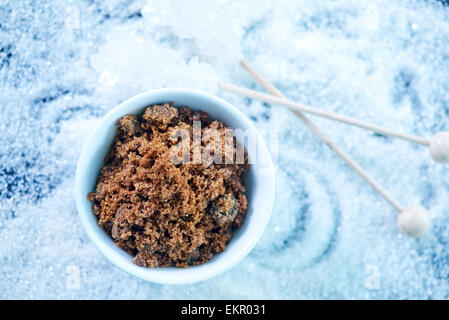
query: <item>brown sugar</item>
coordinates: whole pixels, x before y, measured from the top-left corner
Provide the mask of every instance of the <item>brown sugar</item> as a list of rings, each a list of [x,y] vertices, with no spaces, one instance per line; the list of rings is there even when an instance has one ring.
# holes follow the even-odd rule
[[[117,121],[117,134],[108,154],[100,174],[95,191],[88,194],[88,199],[93,202],[93,210],[98,219],[98,223],[112,238],[117,245],[134,256],[133,262],[139,266],[158,267],[199,265],[211,259],[215,253],[223,252],[231,238],[233,229],[238,228],[243,224],[247,209],[247,200],[241,176],[249,169],[246,153],[242,164],[237,164],[235,160],[230,163],[224,160],[225,155],[229,155],[229,150],[221,155],[223,161],[203,161],[199,164],[192,161],[174,162],[172,156],[176,147],[183,143],[188,143],[191,148],[187,156],[193,157],[194,142],[185,142],[182,138],[173,138],[178,129],[193,134],[193,121],[201,121],[201,134],[205,133],[208,129],[215,129],[224,142],[226,128],[221,122],[213,121],[207,113],[191,110],[187,107],[175,108],[171,102],[161,105],[152,105],[147,108],[142,116],[126,115]],[[207,139],[202,139],[199,146],[202,152],[207,151]],[[230,144],[237,145],[234,137]]]

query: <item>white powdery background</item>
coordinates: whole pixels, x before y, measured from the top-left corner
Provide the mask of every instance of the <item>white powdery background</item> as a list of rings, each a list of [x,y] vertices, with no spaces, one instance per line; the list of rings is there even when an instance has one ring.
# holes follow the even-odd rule
[[[298,101],[414,134],[429,137],[436,132],[449,129],[449,10],[437,1],[262,1],[136,1],[131,4],[117,0],[106,4],[78,2],[16,2],[0,6],[0,80],[1,116],[0,183],[0,298],[269,298],[449,298],[449,238],[448,169],[433,163],[425,148],[318,118],[312,119],[404,205],[420,204],[431,209],[434,224],[431,233],[423,239],[411,240],[399,235],[395,224],[396,213],[307,130],[289,111],[218,91],[216,81],[221,80],[261,90],[237,64],[243,56],[289,97]],[[74,174],[79,153],[87,136],[106,112],[125,99],[145,90],[172,86],[196,88],[217,94],[235,105],[262,129],[277,129],[279,138],[276,201],[272,218],[263,237],[249,256],[231,270],[213,279],[197,284],[178,287],[151,284],[127,275],[104,258],[85,234],[77,215],[74,198]],[[74,270],[79,282],[73,287]]]

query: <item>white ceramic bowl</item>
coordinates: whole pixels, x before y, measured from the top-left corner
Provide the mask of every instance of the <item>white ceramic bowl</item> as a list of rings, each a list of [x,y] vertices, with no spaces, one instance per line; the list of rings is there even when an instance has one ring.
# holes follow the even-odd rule
[[[220,121],[231,128],[256,131],[252,122],[237,109],[225,101],[213,95],[199,91],[188,89],[168,88],[145,92],[129,99],[115,107],[103,118],[98,126],[85,143],[78,162],[76,174],[76,201],[79,214],[83,225],[87,233],[98,248],[109,260],[122,269],[140,278],[157,283],[170,284],[180,284],[197,282],[217,275],[225,271],[244,258],[255,245],[265,229],[271,214],[274,198],[274,172],[269,153],[263,139],[259,133],[256,134],[256,148],[248,148],[248,141],[238,141],[245,144],[250,162],[258,157],[256,163],[251,164],[250,170],[243,179],[247,189],[248,205],[247,215],[242,227],[234,231],[232,238],[225,251],[216,255],[209,261],[202,265],[186,268],[148,268],[140,267],[132,263],[133,257],[115,245],[112,240],[97,223],[97,219],[92,210],[92,203],[86,199],[88,192],[94,191],[100,170],[104,163],[103,160],[108,151],[116,133],[116,120],[127,114],[141,114],[148,105],[171,101],[175,101],[175,106],[188,106],[194,110],[202,110],[210,114],[212,118]]]

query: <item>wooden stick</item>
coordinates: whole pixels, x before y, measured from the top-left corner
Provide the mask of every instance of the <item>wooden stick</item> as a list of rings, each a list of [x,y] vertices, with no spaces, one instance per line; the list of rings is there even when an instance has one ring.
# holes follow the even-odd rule
[[[276,96],[266,94],[229,84],[219,82],[219,86],[224,90],[245,96],[251,98],[273,104],[281,105],[298,112],[303,112],[348,124],[373,131],[380,134],[392,136],[426,146],[430,146],[430,141],[424,138],[408,134],[402,133],[380,126],[371,124],[349,117],[340,115],[295,102],[288,100],[284,97],[277,94],[281,93],[276,89],[273,91],[273,95],[276,91]],[[272,90],[274,86],[270,85],[266,88]]]
[[[353,160],[338,147],[318,128],[299,111],[295,110],[294,113],[315,135],[340,157],[365,181],[399,212],[403,211],[403,208],[395,198],[391,195],[377,182],[372,178]],[[241,66],[264,88],[273,95],[282,98],[277,100],[284,102],[288,100],[279,90],[266,80],[254,69],[244,61],[241,61]],[[227,84],[224,88],[229,88]]]

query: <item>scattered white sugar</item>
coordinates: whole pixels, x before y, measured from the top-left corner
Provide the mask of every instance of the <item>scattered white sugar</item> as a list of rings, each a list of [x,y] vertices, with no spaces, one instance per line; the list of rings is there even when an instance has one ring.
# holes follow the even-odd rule
[[[310,118],[404,205],[420,204],[430,210],[434,227],[425,238],[418,240],[406,239],[397,231],[395,211],[299,122],[289,111],[219,91],[216,85],[218,79],[261,90],[236,63],[242,55],[284,93],[295,100],[421,136],[430,137],[438,131],[449,130],[448,52],[449,48],[449,8],[436,1],[404,1],[396,0],[323,2],[319,1],[133,1],[115,0],[102,3],[40,1],[26,5],[13,2],[0,7],[0,100],[0,143],[0,298],[161,298],[449,298],[448,204],[449,176],[447,168],[434,163],[426,148],[322,119]],[[251,254],[234,268],[212,280],[182,288],[150,284],[126,274],[107,261],[85,234],[77,215],[74,197],[74,177],[78,155],[85,140],[103,115],[120,102],[139,92],[169,86],[189,87],[218,94],[238,107],[262,129],[276,128],[279,139],[276,200],[272,218],[264,234]]]

